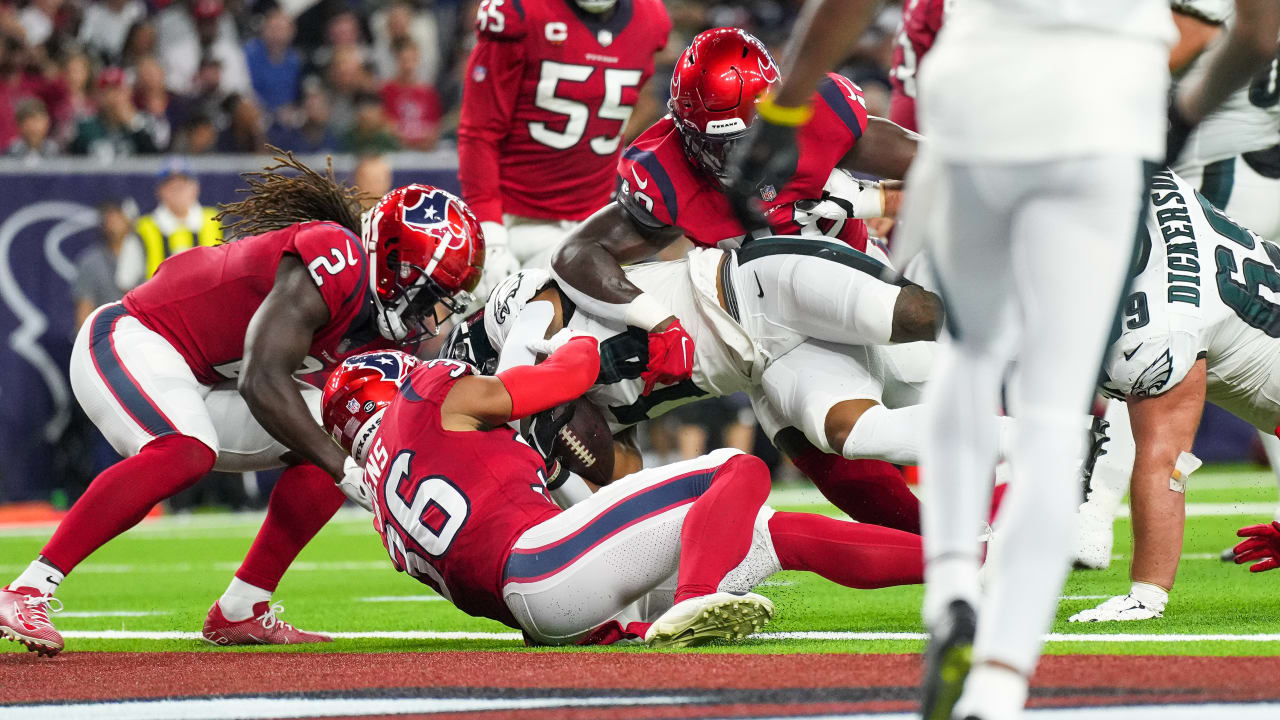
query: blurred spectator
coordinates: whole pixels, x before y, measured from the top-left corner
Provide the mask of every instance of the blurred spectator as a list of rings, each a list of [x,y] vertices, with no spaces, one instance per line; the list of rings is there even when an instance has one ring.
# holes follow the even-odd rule
[[[381,93],[384,111],[401,145],[415,150],[430,150],[436,142],[442,112],[439,98],[434,89],[420,80],[420,68],[418,47],[411,39],[398,40],[396,53],[397,65],[393,78],[384,84]]]
[[[284,11],[277,8],[268,11],[263,20],[261,36],[250,40],[245,45],[245,53],[253,88],[265,109],[273,114],[283,106],[292,104],[298,101],[303,58],[292,45],[295,31],[293,22]]]
[[[200,155],[216,152],[219,138],[219,133],[212,116],[208,113],[203,111],[196,111],[185,119],[175,135],[172,150],[183,155]]]
[[[298,153],[326,152],[336,149],[338,144],[337,137],[330,126],[330,102],[319,82],[314,79],[304,88],[301,111],[273,126],[268,133],[269,142],[275,146]]]
[[[380,198],[391,190],[393,180],[391,167],[381,155],[375,155],[371,154],[360,157],[353,171],[352,182],[363,194],[362,201],[363,208],[367,210],[377,203]]]
[[[90,96],[91,70],[88,57],[84,53],[72,52],[65,55],[62,61],[61,76],[66,95],[61,108],[53,113],[53,118],[56,128],[55,133],[60,143],[66,147],[74,137],[77,125],[80,121],[93,115],[96,107]]]
[[[157,54],[157,32],[154,24],[148,20],[144,19],[137,22],[128,29],[121,52],[120,67],[133,67],[143,57],[153,56]]]
[[[160,152],[162,148],[147,117],[137,111],[123,71],[118,68],[105,68],[99,75],[97,83],[98,113],[78,123],[76,135],[70,148],[73,153],[83,155],[93,155],[105,162],[120,157],[136,154],[148,154]]]
[[[330,17],[325,26],[325,42],[315,47],[311,55],[310,61],[313,68],[328,67],[339,53],[354,53],[362,65],[369,60],[368,48],[364,41],[359,17],[351,9],[341,8]]]
[[[140,241],[130,233],[130,220],[119,203],[107,202],[99,206],[100,226],[99,242],[92,245],[80,254],[76,261],[76,273],[72,288],[76,314],[76,328],[80,327],[88,316],[99,306],[120,300],[126,292],[141,282],[141,263],[130,269],[130,256],[141,256]]]
[[[19,18],[25,34],[25,40],[28,45],[33,47],[42,45],[48,41],[54,30],[57,16],[64,0],[32,0],[20,14]]]
[[[126,40],[134,24],[146,17],[146,9],[142,0],[100,0],[89,4],[85,9],[81,19],[78,39],[85,49],[107,64],[120,64]]]
[[[220,89],[226,93],[251,91],[251,85],[244,53],[233,19],[225,12],[222,0],[180,0],[158,14],[156,18],[156,32],[160,58],[165,68],[168,86],[175,92],[189,94],[195,91],[195,80],[203,58],[210,57],[217,60],[221,67]]]
[[[38,163],[42,158],[53,157],[59,153],[59,146],[50,138],[51,120],[43,102],[36,98],[26,98],[19,103],[15,113],[18,126],[18,136],[8,147],[6,151],[7,156],[20,159],[29,164]]]
[[[170,104],[170,94],[166,87],[164,69],[155,57],[145,57],[140,60],[133,70],[135,75],[133,101],[138,110],[145,115],[152,128],[158,147],[168,147],[171,141],[172,127],[172,118]]]
[[[374,86],[374,81],[368,74],[362,62],[360,53],[356,48],[346,47],[335,50],[326,71],[327,89],[330,94],[329,125],[336,136],[343,136],[352,128],[355,123],[357,97],[366,94],[369,88]]]
[[[376,95],[366,93],[358,96],[356,100],[356,112],[355,123],[343,137],[342,150],[358,154],[392,152],[399,148],[398,142],[389,127],[383,109],[381,99]]]
[[[145,256],[145,277],[150,278],[161,262],[171,256],[196,246],[212,246],[222,241],[221,225],[213,218],[218,213],[215,208],[202,207],[199,201],[199,183],[192,173],[188,164],[180,157],[172,156],[166,162],[160,172],[155,190],[158,205],[151,214],[139,218],[136,228]]]
[[[224,108],[228,121],[218,140],[218,151],[228,153],[264,153],[267,140],[262,114],[256,102],[249,95],[233,94],[227,98]]]
[[[385,79],[394,77],[399,74],[399,45],[405,42],[411,42],[418,48],[417,67],[413,76],[416,82],[432,85],[436,82],[440,64],[439,47],[439,29],[435,16],[430,12],[416,12],[407,2],[397,1],[373,14],[370,21],[370,27],[373,39],[372,58],[378,77]]]

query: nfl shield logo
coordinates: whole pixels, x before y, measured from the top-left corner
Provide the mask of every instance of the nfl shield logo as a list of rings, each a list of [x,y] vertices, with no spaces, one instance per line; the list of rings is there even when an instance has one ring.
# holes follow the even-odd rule
[[[350,413],[355,413],[359,411],[360,407],[360,403],[354,398],[352,398],[347,401],[346,408]]]
[[[599,44],[604,47],[608,47],[612,43],[614,38],[612,32],[602,28],[597,35],[597,39]]]
[[[765,202],[772,202],[777,196],[776,188],[772,185],[766,185],[760,189],[760,197]]]

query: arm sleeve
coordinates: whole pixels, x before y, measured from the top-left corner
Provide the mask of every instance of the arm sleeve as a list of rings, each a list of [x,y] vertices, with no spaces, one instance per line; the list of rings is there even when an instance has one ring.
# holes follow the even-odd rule
[[[499,146],[510,130],[524,66],[523,43],[510,39],[497,39],[482,33],[468,60],[458,132],[459,173],[463,197],[480,221],[501,222],[503,209],[500,191]]]
[[[513,367],[496,375],[510,394],[512,406],[511,420],[516,420],[556,407],[579,397],[591,387],[599,373],[600,359],[597,340],[591,337],[576,337],[550,355],[547,360],[538,365]]]

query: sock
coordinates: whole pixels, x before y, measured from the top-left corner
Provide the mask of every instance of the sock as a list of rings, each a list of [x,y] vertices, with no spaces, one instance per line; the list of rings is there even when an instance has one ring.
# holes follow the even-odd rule
[[[61,582],[65,579],[65,575],[57,568],[38,559],[30,564],[8,587],[12,589],[23,588],[33,588],[43,595],[54,595]]]
[[[998,483],[993,486],[992,496],[988,520],[988,524],[994,524],[1005,494],[1008,488],[1008,483]]]
[[[744,454],[734,456],[719,468],[713,476],[709,489],[694,501],[683,523],[681,533],[681,550],[675,597],[676,604],[690,598],[714,593],[726,575],[745,559],[752,540],[755,518],[766,501],[771,488],[771,481],[767,466],[759,458]]]
[[[245,559],[235,576],[249,585],[267,592],[268,596],[275,591],[282,576],[301,550],[343,504],[345,497],[329,474],[310,463],[290,466],[282,474],[270,496],[266,518]]]
[[[792,459],[796,467],[811,480],[829,502],[855,520],[918,534],[920,530],[920,506],[897,467],[883,461],[866,459],[852,460],[811,447]]]
[[[975,553],[971,555],[948,555],[926,561],[924,570],[925,590],[922,607],[922,614],[926,627],[932,627],[938,619],[942,617],[945,610],[954,600],[964,600],[976,609],[979,605],[980,592],[979,575],[981,561],[975,545]]]
[[[1169,595],[1167,590],[1155,584],[1134,581],[1131,586],[1130,595],[1147,607],[1157,612],[1163,612],[1167,606]]]
[[[869,589],[923,583],[923,558],[922,541],[919,535],[873,525],[850,522],[808,513],[778,512],[769,519],[769,529],[774,548],[783,569],[810,571],[846,587]]]
[[[1025,676],[1005,667],[988,663],[982,663],[975,666],[966,680],[962,694],[953,711],[953,717],[966,717],[970,715],[988,720],[1015,720],[1021,716],[1028,697],[1028,681]]]
[[[269,603],[271,598],[271,591],[253,585],[245,582],[234,576],[227,589],[218,601],[218,605],[223,615],[227,620],[234,621],[246,620],[261,614],[255,610],[258,603]]]
[[[919,430],[923,423],[923,406],[918,405],[890,410],[882,405],[874,405],[862,413],[850,431],[841,452],[844,457],[852,459],[861,458],[875,458],[898,464],[918,465],[921,447]]]
[[[192,436],[168,435],[148,443],[136,455],[122,460],[99,474],[59,524],[52,537],[40,553],[50,563],[67,574],[86,557],[107,542],[140,522],[157,503],[194,484],[213,467],[217,455],[207,446]]]

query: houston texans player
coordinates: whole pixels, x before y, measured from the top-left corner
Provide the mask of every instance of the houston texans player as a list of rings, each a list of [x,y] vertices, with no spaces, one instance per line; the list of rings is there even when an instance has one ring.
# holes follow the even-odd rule
[[[153,279],[91,315],[75,341],[71,363],[72,389],[86,413],[125,459],[100,474],[65,517],[36,560],[0,593],[0,633],[45,656],[59,653],[64,642],[47,617],[53,596],[66,574],[100,546],[139,522],[156,503],[193,484],[212,468],[240,471],[288,466],[272,493],[264,525],[227,591],[210,609],[202,635],[213,644],[327,642],[327,636],[303,632],[279,620],[270,596],[298,552],[344,502],[344,492],[367,507],[361,469],[333,444],[318,424],[320,393],[295,377],[337,365],[343,358],[369,349],[409,345],[436,329],[435,306],[458,309],[478,280],[484,252],[480,225],[459,199],[433,187],[415,184],[391,191],[361,221],[357,191],[338,185],[331,173],[319,175],[289,159],[250,179],[251,197],[225,209],[242,220],[228,227],[241,238],[215,247],[192,249],[163,262]]]
[[[890,120],[911,131],[918,131],[915,105],[916,101],[916,76],[920,62],[932,46],[941,28],[946,13],[950,11],[955,0],[908,0],[903,5],[901,25],[896,36],[890,80],[892,91],[890,110]]]
[[[467,65],[459,129],[459,169],[464,197],[482,223],[489,252],[479,299],[497,282],[522,267],[546,267],[552,249],[572,226],[608,202],[624,129],[643,88],[654,69],[654,54],[665,47],[672,26],[661,0],[485,0],[479,4],[476,22],[477,41]]]
[[[890,178],[901,178],[915,153],[915,136],[890,122],[867,116],[860,89],[843,77],[829,74],[814,97],[813,120],[803,134],[795,183],[785,189],[763,189],[768,226],[749,230],[736,221],[721,188],[725,154],[753,121],[755,98],[780,80],[775,62],[759,40],[739,29],[719,28],[699,34],[681,56],[671,80],[670,114],[645,132],[624,152],[619,167],[617,199],[575,229],[553,256],[552,271],[559,287],[575,305],[606,322],[648,332],[645,396],[659,385],[662,393],[689,380],[697,347],[673,309],[629,280],[620,265],[648,257],[683,235],[701,247],[736,248],[752,254],[750,237],[780,233],[814,238],[775,245],[768,253],[758,253],[749,269],[741,264],[746,255],[735,254],[732,271],[741,275],[743,296],[770,306],[771,321],[794,326],[817,318],[822,307],[836,315],[816,338],[854,344],[881,344],[934,338],[929,332],[893,334],[894,316],[915,318],[914,327],[927,330],[939,314],[936,298],[914,285],[900,288],[866,273],[848,273],[837,267],[848,254],[829,239],[867,253],[880,252],[869,244],[863,218],[894,212],[897,195],[880,184],[854,181],[843,169],[863,171]],[[828,433],[803,433],[788,429],[773,438],[841,509],[854,514],[866,498],[850,488],[864,470],[894,486],[883,491],[901,505],[899,516],[915,516],[916,504],[896,471],[867,460],[851,465],[823,452]],[[845,432],[861,422],[860,438],[900,437],[903,424],[881,407],[855,402],[837,402],[829,423],[847,443]],[[817,348],[815,360],[838,373],[850,360]],[[800,378],[814,367],[795,368]]]
[[[762,460],[736,451],[722,449],[697,459],[642,471],[618,480],[564,512],[547,495],[547,461],[506,424],[572,401],[590,387],[602,367],[596,339],[564,330],[538,347],[549,355],[544,362],[482,377],[472,366],[447,358],[420,363],[401,353],[387,352],[350,359],[334,372],[324,390],[324,426],[364,464],[374,500],[374,523],[396,568],[429,585],[463,611],[521,629],[534,644],[593,644],[642,637],[652,646],[689,646],[717,639],[737,639],[760,628],[774,612],[771,601],[749,590],[781,569],[807,570],[849,587],[870,588],[918,582],[922,572],[920,538],[904,532],[803,513],[776,513],[765,505],[771,478]]]

